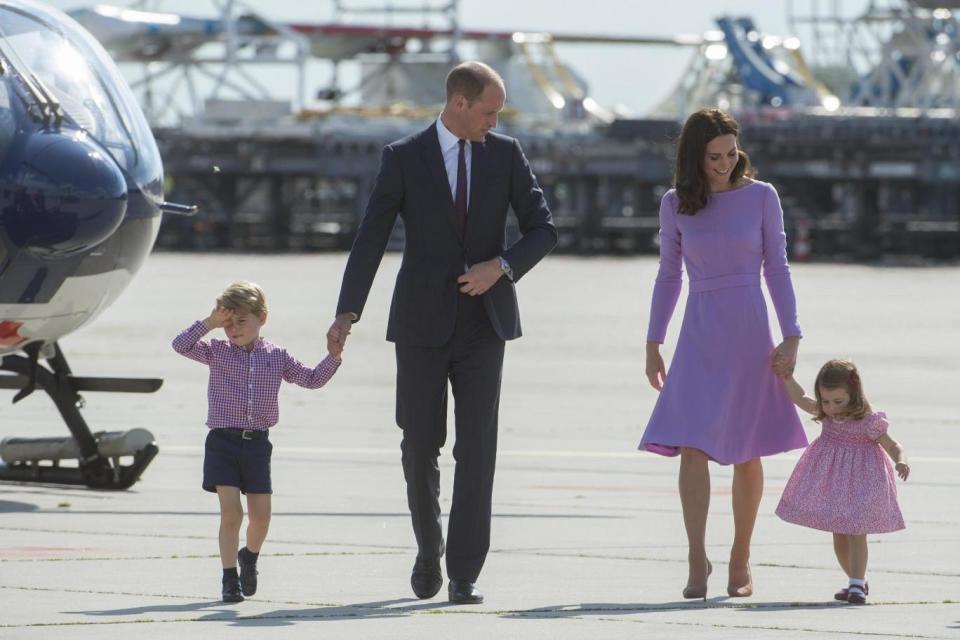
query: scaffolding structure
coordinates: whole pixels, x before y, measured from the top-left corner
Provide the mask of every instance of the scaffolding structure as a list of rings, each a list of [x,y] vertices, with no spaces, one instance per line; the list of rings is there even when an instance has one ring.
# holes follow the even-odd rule
[[[272,92],[259,78],[254,66],[293,68],[295,89],[292,106],[286,99],[286,111],[302,108],[305,103],[306,87],[305,67],[310,55],[309,43],[305,37],[257,12],[253,7],[239,0],[210,0],[214,16],[209,18],[193,18],[160,11],[163,2],[154,0],[137,2],[128,7],[104,5],[70,11],[70,15],[102,42],[116,62],[127,68],[129,80],[149,121],[154,124],[173,123],[204,111],[207,102],[229,99],[254,104],[263,103],[275,112],[279,106]]]
[[[870,0],[861,13],[851,15],[845,11],[841,0],[787,0],[788,18],[793,30],[810,32],[815,66],[821,69],[849,69],[853,75],[846,80],[848,95],[842,96],[844,104],[889,109],[946,109],[956,112],[960,107],[960,3],[956,0]]]
[[[205,100],[201,115],[155,129],[173,197],[201,206],[196,218],[165,218],[156,246],[166,249],[304,251],[348,248],[362,217],[383,146],[433,121],[443,100],[443,79],[464,45],[500,72],[510,90],[510,102],[498,129],[521,140],[560,229],[560,250],[590,252],[656,252],[659,198],[670,188],[672,157],[680,120],[695,109],[714,105],[734,112],[744,127],[743,143],[767,180],[776,183],[784,205],[788,235],[801,237],[813,254],[871,259],[891,252],[951,259],[960,253],[960,121],[956,117],[957,12],[938,3],[872,0],[863,15],[843,16],[841,0],[813,0],[803,15],[790,3],[792,23],[811,27],[814,34],[801,51],[799,38],[762,33],[747,16],[721,16],[716,30],[690,36],[556,34],[463,30],[454,2],[336,0],[332,22],[276,25],[225,0],[216,21],[194,18],[142,12],[103,24],[98,36],[118,59],[140,63],[151,73],[138,87],[160,78],[178,63],[190,73],[203,66],[208,77],[222,78],[248,64],[279,59],[279,49],[296,53],[286,60],[315,59],[359,64],[359,82],[347,89],[337,70],[321,96],[321,108],[292,110],[271,99]],[[655,118],[614,118],[590,99],[586,82],[558,58],[556,43],[605,43],[688,48],[691,65]],[[845,93],[822,86],[820,71],[832,67],[856,70]],[[402,246],[403,228],[398,224],[392,243]],[[415,15],[422,25],[408,26]]]

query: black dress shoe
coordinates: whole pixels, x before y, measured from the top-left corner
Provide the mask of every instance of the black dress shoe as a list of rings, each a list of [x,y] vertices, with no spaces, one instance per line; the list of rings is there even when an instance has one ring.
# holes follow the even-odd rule
[[[239,574],[242,593],[245,596],[252,596],[256,593],[257,587],[257,578],[258,572],[256,566],[256,560],[245,546],[238,553]]]
[[[464,580],[451,579],[448,586],[448,590],[449,602],[457,604],[478,604],[483,603],[484,599],[483,595],[477,588],[475,583]]]
[[[222,598],[223,602],[231,603],[242,602],[244,598],[241,592],[240,582],[239,578],[224,578],[222,584]]]
[[[434,597],[439,591],[442,585],[443,580],[440,565],[440,557],[425,557],[418,554],[416,561],[413,568],[410,581],[412,589],[416,596],[421,599],[426,599]]]

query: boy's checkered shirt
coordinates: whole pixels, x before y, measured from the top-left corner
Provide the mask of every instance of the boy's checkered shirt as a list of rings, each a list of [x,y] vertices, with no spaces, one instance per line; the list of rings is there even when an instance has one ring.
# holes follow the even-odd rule
[[[278,423],[279,411],[277,397],[282,379],[309,389],[319,389],[333,377],[341,362],[328,355],[315,368],[310,369],[288,353],[285,349],[260,338],[249,352],[224,340],[202,338],[209,331],[203,321],[197,321],[178,335],[171,345],[180,354],[209,366],[208,403],[207,426],[211,428],[226,428],[266,430]]]

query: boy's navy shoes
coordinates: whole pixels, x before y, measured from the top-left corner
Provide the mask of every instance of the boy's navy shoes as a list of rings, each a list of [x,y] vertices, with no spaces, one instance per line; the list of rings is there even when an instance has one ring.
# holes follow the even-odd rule
[[[231,603],[242,602],[244,598],[241,591],[239,578],[224,577],[222,584],[222,598],[223,602]]]
[[[252,596],[256,593],[257,587],[257,578],[258,572],[256,566],[257,556],[244,547],[238,552],[239,578],[243,596]]]

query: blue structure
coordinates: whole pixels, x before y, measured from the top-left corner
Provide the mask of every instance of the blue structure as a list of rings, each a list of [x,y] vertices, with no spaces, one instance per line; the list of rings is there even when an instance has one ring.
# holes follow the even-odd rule
[[[776,107],[819,104],[815,88],[810,86],[784,63],[775,59],[763,45],[759,33],[751,19],[747,17],[721,17],[716,19],[716,23],[723,33],[728,51],[732,57],[734,66],[744,87],[758,95],[760,103]]]

